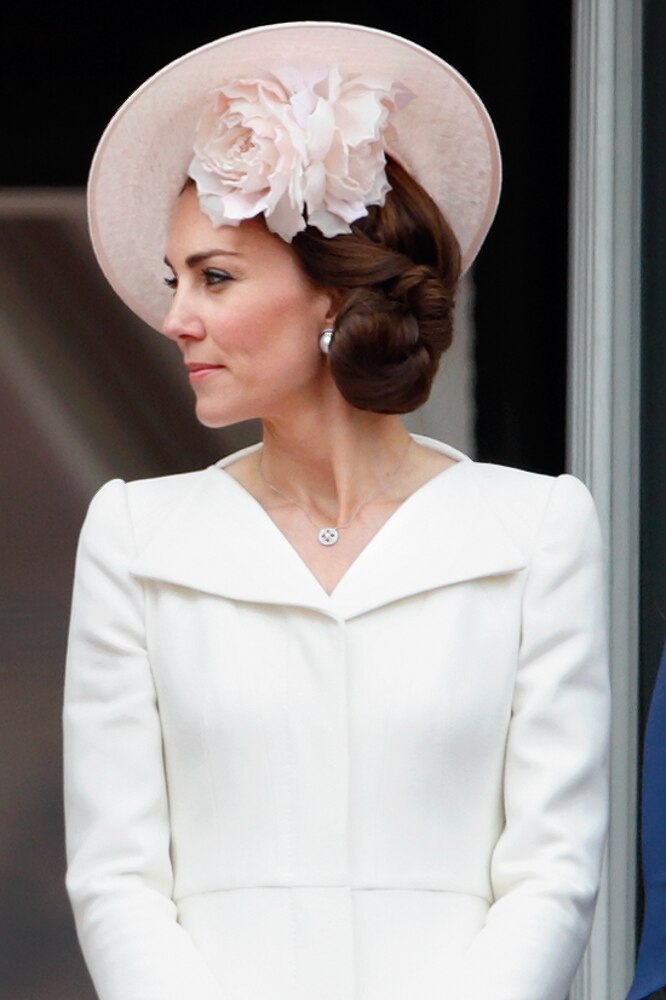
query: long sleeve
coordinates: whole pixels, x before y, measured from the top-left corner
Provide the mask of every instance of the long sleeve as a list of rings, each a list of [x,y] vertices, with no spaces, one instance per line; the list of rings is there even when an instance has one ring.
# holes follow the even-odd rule
[[[589,934],[600,874],[607,824],[607,764],[609,717],[603,575],[600,536],[594,505],[585,487],[571,476],[561,476],[555,481],[527,574],[523,606],[522,635],[505,760],[504,783],[505,825],[492,856],[491,876],[494,898],[485,925],[461,961],[459,989],[449,995],[454,1000],[565,1000]]]
[[[172,895],[168,799],[165,779],[159,713],[145,642],[141,584],[127,571],[133,548],[124,484],[117,479],[104,486],[92,501],[80,538],[76,568],[65,686],[64,731],[65,802],[68,862],[67,883],[82,948],[100,1000],[223,1000],[221,991],[199,953],[177,920]]]

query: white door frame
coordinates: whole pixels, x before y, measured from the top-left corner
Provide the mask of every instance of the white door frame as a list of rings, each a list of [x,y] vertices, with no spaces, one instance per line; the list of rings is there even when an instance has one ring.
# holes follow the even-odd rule
[[[587,483],[595,496],[608,546],[611,673],[614,705],[611,762],[611,823],[605,873],[591,941],[572,991],[572,1000],[624,1000],[633,973],[635,928],[638,675],[639,438],[640,364],[640,272],[642,24],[642,0],[573,0],[572,160],[571,175],[568,431],[569,469]]]

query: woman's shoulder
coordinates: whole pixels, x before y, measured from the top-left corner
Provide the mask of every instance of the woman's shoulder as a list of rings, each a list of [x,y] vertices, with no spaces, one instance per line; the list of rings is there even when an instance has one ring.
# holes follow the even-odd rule
[[[521,468],[475,460],[456,448],[435,439],[415,435],[417,441],[452,458],[470,483],[488,499],[496,510],[516,508],[523,509],[527,518],[533,521],[553,499],[557,504],[562,497],[564,505],[587,506],[593,503],[588,489],[580,479],[568,473],[555,475],[525,470]]]
[[[82,536],[107,532],[113,534],[120,532],[129,533],[138,548],[142,548],[158,535],[163,527],[172,522],[180,522],[182,526],[191,525],[192,519],[206,502],[210,503],[210,495],[223,488],[229,478],[221,474],[218,462],[204,469],[127,481],[117,478],[105,482],[93,496],[89,504],[82,531]]]
[[[474,462],[474,477],[480,491],[507,533],[527,551],[534,552],[538,550],[553,551],[560,550],[600,552],[602,547],[600,524],[594,500],[586,485],[578,478],[570,474],[549,475],[506,466]]]
[[[573,550],[600,546],[599,522],[593,498],[583,481],[570,474],[551,475],[498,464],[476,461],[456,449],[435,440],[421,438],[420,442],[443,452],[457,461],[457,467],[442,473],[439,499],[448,505],[450,516],[473,528],[483,523],[499,536],[508,536],[529,562],[537,549],[561,546]]]
[[[187,495],[205,481],[215,466],[212,466],[199,470],[126,481],[120,478],[114,478],[103,483],[91,498],[88,514],[120,507],[129,507],[131,513],[138,516],[148,516],[165,505],[169,505]]]
[[[563,497],[566,503],[585,503],[591,499],[589,490],[581,480],[570,473],[550,474],[531,471],[516,467],[484,462],[473,461],[474,477],[481,488],[494,497],[497,503],[526,503],[533,510],[541,505],[546,505]]]
[[[99,488],[91,500],[89,511],[94,514],[99,510],[127,508],[132,521],[139,523],[153,519],[189,498],[206,491],[209,486],[227,481],[229,477],[220,475],[220,470],[255,450],[260,445],[253,445],[235,452],[204,468],[195,470],[127,481],[117,478],[108,481]]]

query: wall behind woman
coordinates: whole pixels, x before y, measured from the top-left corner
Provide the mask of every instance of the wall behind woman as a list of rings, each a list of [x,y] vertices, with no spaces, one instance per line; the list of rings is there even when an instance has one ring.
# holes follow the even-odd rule
[[[62,884],[64,872],[59,757],[62,668],[75,540],[82,515],[95,484],[108,477],[154,475],[207,464],[237,441],[201,430],[192,417],[189,390],[173,377],[158,338],[151,338],[101,284],[85,245],[81,203],[70,203],[65,224],[47,194],[36,212],[24,208],[0,221],[2,317],[0,321],[2,510],[0,520],[3,579],[0,636],[3,836],[0,846],[2,893],[0,993],[15,1000],[90,1000],[92,993],[80,960]],[[464,5],[448,1],[388,19],[382,6],[359,3],[281,4],[278,19],[311,18],[357,21],[401,33],[440,52],[474,82],[496,122],[505,158],[505,189],[497,222],[475,271],[476,453],[483,458],[558,473],[564,464],[564,408],[569,40],[568,4],[537,5],[530,2],[470,0]],[[35,13],[18,5],[2,16],[0,68],[10,99],[3,104],[3,150],[0,171],[3,199],[18,188],[81,187],[98,136],[117,106],[153,69],[221,33],[276,19],[274,5],[252,9],[252,20],[203,6],[166,12],[162,4],[69,6],[65,3]],[[474,389],[472,376],[464,388],[453,356],[444,367],[444,426],[415,424],[447,438],[446,406],[462,411],[450,398]],[[463,422],[463,436],[475,432]]]

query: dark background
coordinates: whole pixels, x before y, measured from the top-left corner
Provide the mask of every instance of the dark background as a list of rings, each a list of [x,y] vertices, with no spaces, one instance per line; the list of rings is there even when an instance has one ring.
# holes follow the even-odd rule
[[[643,727],[666,632],[666,226],[666,59],[666,6],[662,0],[650,0],[645,4],[644,25],[643,188],[644,197],[642,270],[643,292],[642,326],[641,527],[641,722]]]
[[[566,351],[570,37],[570,5],[488,0],[418,5],[392,16],[384,5],[362,3],[254,5],[247,17],[237,13],[241,5],[61,4],[37,8],[16,0],[0,22],[0,74],[2,85],[0,187],[83,186],[94,147],[109,118],[131,91],[168,61],[220,35],[270,21],[305,19],[353,21],[400,33],[438,52],[471,80],[493,116],[504,155],[504,191],[497,220],[476,267],[477,456],[554,474],[564,469]],[[11,372],[0,373],[0,424],[3,428],[3,539],[29,538],[40,559],[13,554],[4,586],[2,623],[25,623],[21,644],[1,666],[4,710],[12,725],[2,725],[2,777],[16,811],[6,818],[0,845],[0,880],[3,884],[0,914],[0,994],[8,1000],[89,1000],[93,997],[78,950],[63,887],[64,859],[60,797],[60,708],[65,636],[75,539],[82,513],[81,497],[73,495],[40,436],[32,433],[29,411],[11,405]],[[35,253],[20,257],[12,248],[12,228],[7,226],[0,247],[12,266],[26,273],[36,297],[53,296],[66,311],[67,288],[63,254],[42,250],[35,230]],[[197,465],[201,441],[179,460],[187,444],[175,435],[171,451],[161,452],[157,433],[154,448],[147,434],[145,476]],[[27,475],[28,462],[40,469],[37,482]],[[119,405],[124,406],[122,380],[117,385]],[[109,342],[108,354],[117,354],[117,343]]]

